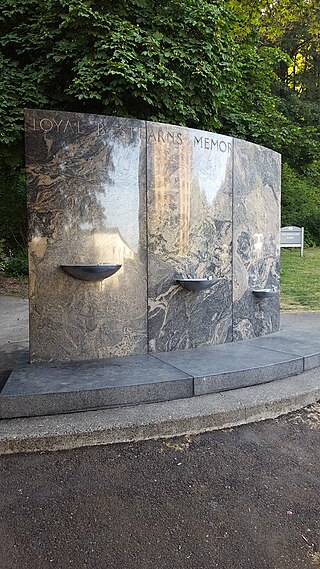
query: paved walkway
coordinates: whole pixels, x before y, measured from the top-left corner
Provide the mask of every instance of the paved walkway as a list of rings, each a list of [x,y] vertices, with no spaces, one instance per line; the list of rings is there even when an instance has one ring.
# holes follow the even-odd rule
[[[187,437],[48,452],[0,455],[0,569],[304,569],[320,569],[320,523],[320,405],[273,420]]]
[[[28,328],[28,300],[6,296],[0,296],[0,389],[2,388],[14,367],[21,352],[28,348],[28,339],[29,335]]]

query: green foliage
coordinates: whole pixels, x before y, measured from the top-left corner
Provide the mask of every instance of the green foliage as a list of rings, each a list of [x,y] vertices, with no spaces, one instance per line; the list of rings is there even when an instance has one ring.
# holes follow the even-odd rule
[[[237,60],[240,71],[240,79],[235,88],[221,106],[220,113],[223,132],[270,147],[280,152],[291,140],[293,135],[291,125],[278,108],[279,104],[278,98],[273,91],[273,84],[279,80],[274,70],[280,61],[287,61],[287,56],[278,49],[267,47],[252,39],[246,44],[239,46]]]
[[[151,0],[102,1],[22,0],[18,6],[14,0],[2,0],[0,23],[3,69],[8,69],[2,78],[3,87],[2,126],[2,141],[7,142],[15,138],[22,126],[21,109],[25,106],[46,106],[67,110],[79,110],[185,124],[191,120],[204,128],[218,128],[218,109],[237,78],[235,47],[230,38],[231,12],[221,0],[169,0],[162,2]],[[17,110],[14,114],[6,112],[15,106]]]
[[[282,225],[296,225],[305,227],[306,242],[311,245],[320,245],[320,169],[318,159],[320,148],[320,13],[316,0],[278,0],[272,3],[267,0],[229,0],[236,15],[236,20],[233,30],[233,38],[247,47],[242,50],[242,57],[249,45],[253,46],[252,53],[246,66],[245,81],[241,83],[237,93],[237,99],[241,104],[237,104],[231,109],[229,104],[225,112],[227,119],[225,123],[226,130],[236,135],[270,147],[281,152],[284,164],[283,169],[282,194]],[[263,65],[257,64],[255,56],[259,53],[264,60]],[[255,68],[257,69],[257,82],[252,78]]]
[[[5,267],[5,261],[6,257],[5,248],[5,241],[4,239],[0,239],[0,271],[3,271]]]
[[[282,174],[282,215],[281,222],[282,226],[293,225],[305,227],[305,241],[307,245],[320,245],[320,189],[319,185],[320,175],[320,162],[304,175],[298,173],[286,164],[284,164]]]
[[[20,250],[6,260],[4,267],[4,271],[7,276],[18,278],[28,275],[28,260],[26,251],[24,249],[20,249]]]
[[[258,30],[260,36],[273,42],[274,44],[279,45],[285,34],[289,34],[295,29],[297,25],[303,25],[308,33],[315,36],[319,34],[320,27],[318,3],[318,0],[278,0],[271,2],[268,0],[229,0],[229,3],[233,10],[236,16],[236,23],[234,27],[234,33],[238,38],[245,39],[252,31],[252,29]]]
[[[11,152],[9,155],[8,150],[3,152],[0,158],[0,239],[5,239],[8,248],[14,250],[26,244],[26,207],[25,184],[25,178],[20,153],[14,153],[12,148],[10,148]]]
[[[319,243],[319,214],[320,172],[315,165],[320,149],[320,16],[316,0],[176,0],[19,0],[0,0],[0,152],[0,236],[12,250],[24,244],[26,231],[22,147],[23,107],[35,107],[123,116],[170,123],[223,132],[267,146],[282,153],[284,162],[283,215],[286,224],[304,225],[309,243]]]

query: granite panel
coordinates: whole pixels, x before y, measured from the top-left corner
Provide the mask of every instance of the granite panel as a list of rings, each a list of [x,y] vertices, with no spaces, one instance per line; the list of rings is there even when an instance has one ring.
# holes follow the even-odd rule
[[[308,331],[293,330],[289,328],[289,330],[282,330],[275,334],[265,337],[256,338],[248,341],[251,345],[284,353],[290,354],[299,355],[304,357],[304,369],[307,370],[319,367],[320,363],[320,339],[318,335],[313,332]]]
[[[163,124],[147,123],[147,169],[148,253],[148,327],[149,351],[154,352],[192,348],[232,341],[232,255],[231,251],[232,191],[232,139],[221,135]],[[212,277],[214,283],[211,288],[198,293],[187,291],[175,282],[180,278],[205,278]]]
[[[320,354],[320,339],[318,335],[310,331],[308,331],[290,330],[282,330],[274,334],[268,336],[252,339],[248,341],[248,345],[289,354],[308,356],[313,355]]]
[[[239,340],[259,336],[278,330],[280,325],[279,269],[280,265],[280,192],[281,164],[280,155],[266,148],[245,141],[234,139],[233,228],[233,340]],[[276,287],[278,292],[275,296],[262,300],[255,297],[252,293],[253,288],[271,288]]]
[[[280,362],[273,365],[254,368],[246,370],[239,370],[230,374],[224,374],[199,378],[194,378],[194,395],[201,395],[237,389],[252,386],[290,377],[296,375],[300,374],[304,371],[302,358],[297,358],[290,361]]]
[[[263,335],[279,328],[279,292],[271,299],[259,300],[251,293],[254,288],[279,288],[280,157],[276,153],[253,144],[212,133],[169,125],[86,114],[31,110],[26,113],[26,156],[29,226],[30,293],[30,362],[87,360],[210,346]],[[121,270],[102,282],[88,282],[75,279],[61,270],[61,265],[82,264],[121,264]],[[177,283],[178,278],[211,279],[213,286],[200,292],[187,291]]]
[[[247,341],[211,347],[204,347],[188,351],[179,350],[169,353],[160,353],[153,356],[194,377],[194,394],[198,395],[228,390],[267,382],[302,373],[304,369],[302,357],[259,348],[251,345]]]
[[[0,418],[6,418],[64,413],[72,411],[106,408],[125,405],[132,405],[145,402],[165,401],[193,396],[193,378],[161,361],[156,359],[149,355],[135,356],[94,361],[59,363],[36,363],[30,364],[23,362],[15,368],[0,395]]]
[[[145,174],[145,123],[141,121],[84,114],[35,110],[27,110],[26,115],[26,158],[29,223],[30,297],[30,361],[80,360],[130,355],[147,352],[147,304]],[[59,265],[80,263],[97,264],[103,263],[122,264],[121,270],[111,277],[99,283],[77,280],[63,272]]]

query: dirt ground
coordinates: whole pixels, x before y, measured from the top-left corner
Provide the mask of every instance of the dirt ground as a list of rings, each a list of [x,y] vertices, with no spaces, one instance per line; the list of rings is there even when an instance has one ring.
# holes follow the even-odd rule
[[[0,272],[0,295],[11,296],[16,296],[22,298],[28,298],[28,279],[26,278],[22,280],[11,277],[6,276]]]
[[[212,569],[320,569],[320,479],[319,475],[320,423],[320,404],[315,405],[275,420],[189,437],[31,454],[0,456],[0,549],[1,569]]]

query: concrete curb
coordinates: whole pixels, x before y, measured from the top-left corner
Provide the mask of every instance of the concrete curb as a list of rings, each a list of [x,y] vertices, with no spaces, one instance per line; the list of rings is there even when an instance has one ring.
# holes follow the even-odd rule
[[[151,403],[129,407],[60,415],[3,420],[0,424],[0,454],[64,450],[89,446],[128,442],[193,434],[236,426],[262,420],[274,418],[316,402],[320,399],[320,368],[289,378],[225,392],[159,403]]]

